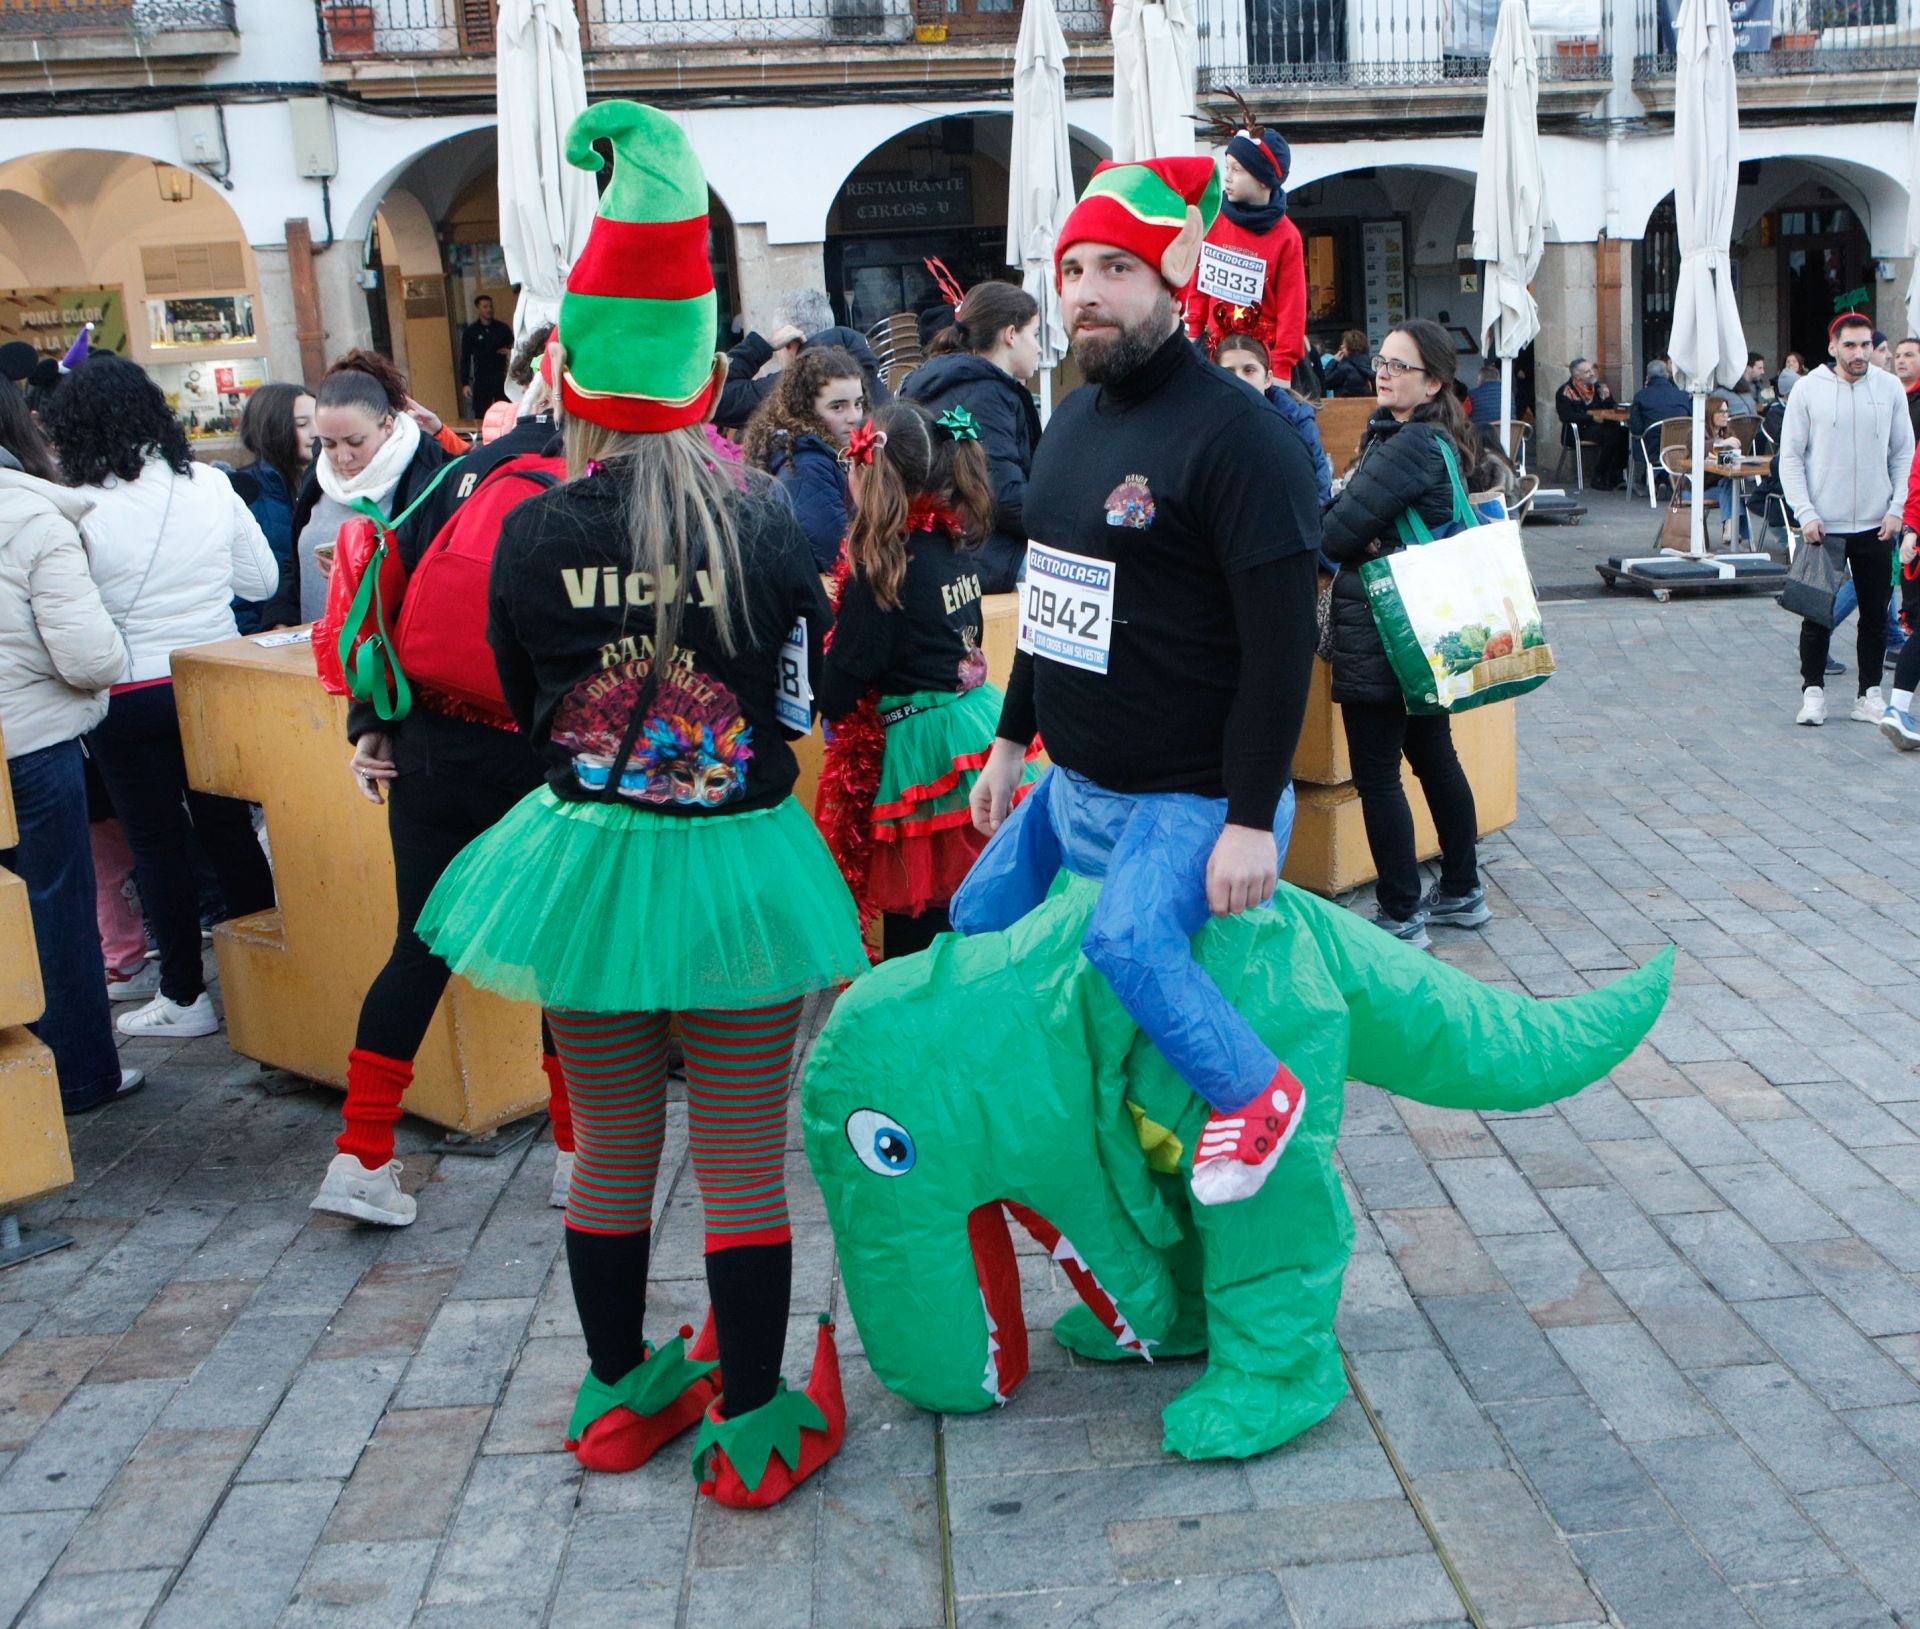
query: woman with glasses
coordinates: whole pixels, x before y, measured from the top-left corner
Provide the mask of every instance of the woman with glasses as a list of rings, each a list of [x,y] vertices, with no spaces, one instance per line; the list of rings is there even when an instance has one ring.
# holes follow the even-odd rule
[[[821,571],[833,570],[848,526],[848,490],[844,454],[851,431],[867,417],[866,384],[859,362],[848,352],[835,346],[805,350],[782,372],[772,394],[755,412],[744,435],[745,462],[773,476],[786,490]]]
[[[1343,489],[1323,514],[1322,553],[1339,565],[1332,592],[1334,700],[1341,704],[1353,773],[1376,870],[1376,923],[1417,948],[1430,949],[1429,923],[1478,928],[1492,917],[1477,875],[1477,816],[1471,787],[1455,753],[1447,714],[1409,716],[1399,681],[1379,635],[1358,566],[1402,548],[1397,522],[1412,510],[1439,536],[1451,529],[1455,494],[1441,447],[1448,444],[1469,481],[1478,457],[1455,391],[1456,355],[1451,335],[1431,321],[1417,319],[1389,332],[1373,362],[1377,404]],[[1403,753],[1419,779],[1442,844],[1440,884],[1423,895],[1413,825],[1399,767]]]

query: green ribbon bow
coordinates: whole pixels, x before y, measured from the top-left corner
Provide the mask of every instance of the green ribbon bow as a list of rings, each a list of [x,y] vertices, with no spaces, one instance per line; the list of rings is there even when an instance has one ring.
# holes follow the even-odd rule
[[[954,442],[973,441],[978,442],[980,438],[978,422],[964,406],[956,405],[937,417],[935,422]]]

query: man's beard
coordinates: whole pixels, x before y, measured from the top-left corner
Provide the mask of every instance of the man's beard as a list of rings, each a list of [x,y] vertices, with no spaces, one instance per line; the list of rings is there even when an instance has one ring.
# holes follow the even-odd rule
[[[1160,348],[1173,333],[1173,307],[1170,293],[1163,284],[1152,309],[1143,323],[1133,327],[1119,325],[1116,337],[1076,333],[1072,340],[1073,356],[1082,376],[1093,384],[1119,382],[1142,367]]]

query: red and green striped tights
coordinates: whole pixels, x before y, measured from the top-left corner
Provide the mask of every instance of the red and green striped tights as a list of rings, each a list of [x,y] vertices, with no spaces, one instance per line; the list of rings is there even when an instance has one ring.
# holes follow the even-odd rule
[[[706,1267],[729,1417],[758,1407],[773,1396],[784,1344],[791,1275],[791,1237],[785,1194],[786,1101],[802,1003],[798,999],[753,1010],[680,1013],[691,1153],[705,1213]],[[665,1130],[669,1014],[606,1014],[554,1009],[548,1018],[571,1100],[576,1159],[565,1221],[570,1275],[594,1374],[613,1385],[643,1359],[642,1320],[653,1201]]]

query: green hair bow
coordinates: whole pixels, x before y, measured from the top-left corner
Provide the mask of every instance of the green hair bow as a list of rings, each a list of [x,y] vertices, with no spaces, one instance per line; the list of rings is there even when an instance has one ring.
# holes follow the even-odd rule
[[[981,440],[978,422],[965,407],[956,405],[937,417],[935,423],[955,442]]]

